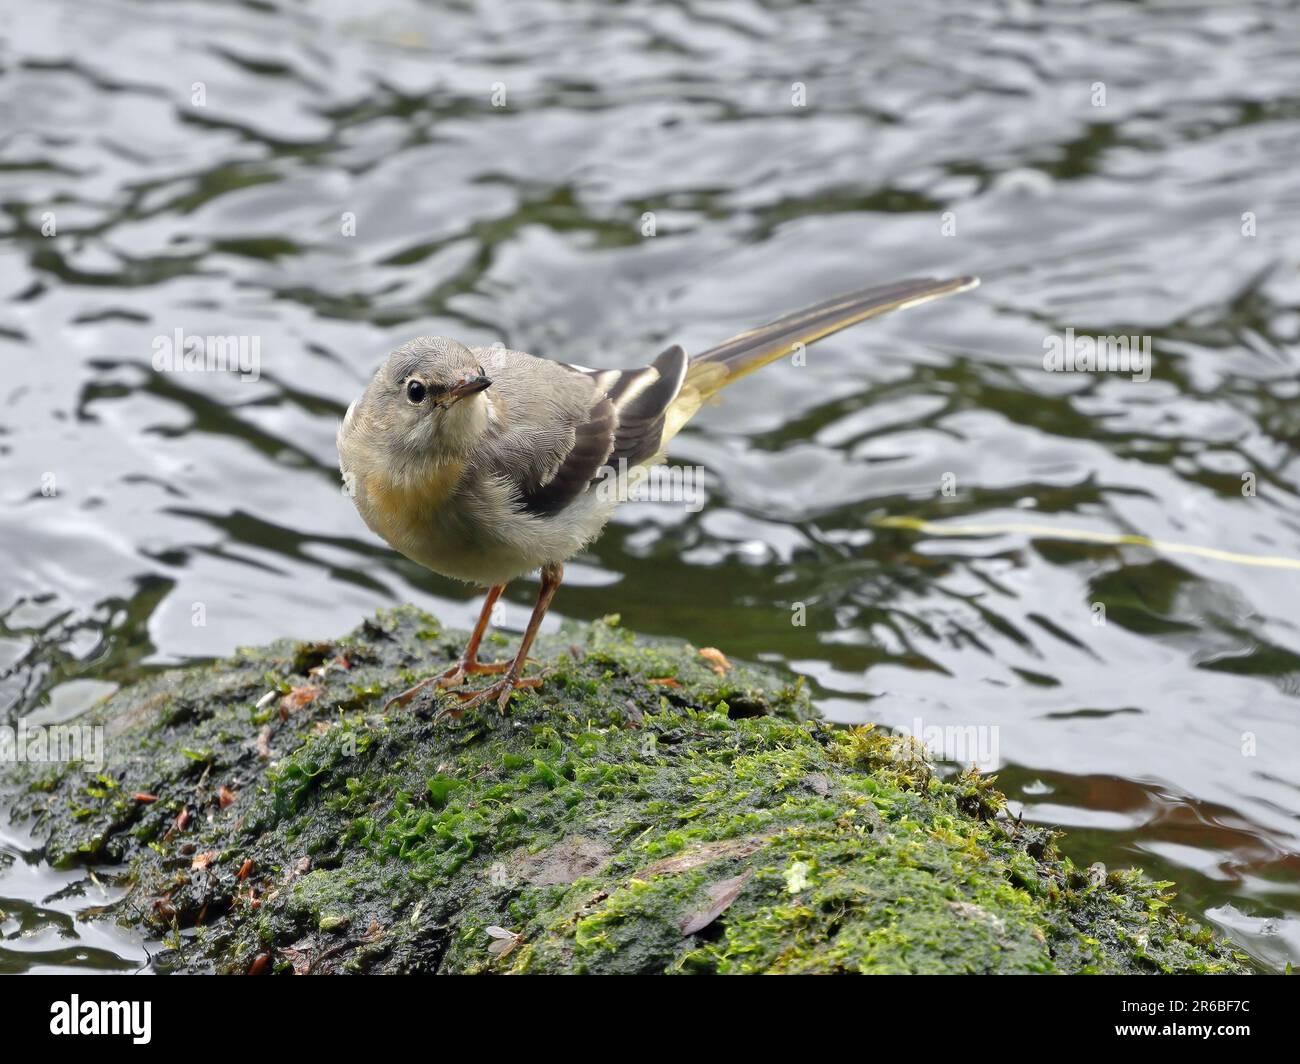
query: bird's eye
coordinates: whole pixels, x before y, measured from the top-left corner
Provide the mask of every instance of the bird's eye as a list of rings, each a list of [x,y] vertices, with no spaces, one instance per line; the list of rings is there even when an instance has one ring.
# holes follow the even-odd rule
[[[426,389],[423,383],[418,380],[411,379],[407,384],[406,392],[408,400],[414,404],[420,404],[426,397]]]

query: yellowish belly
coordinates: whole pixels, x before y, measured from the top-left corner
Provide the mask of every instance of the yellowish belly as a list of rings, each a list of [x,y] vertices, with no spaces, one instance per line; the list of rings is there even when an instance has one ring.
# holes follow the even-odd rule
[[[410,556],[426,555],[430,545],[425,541],[432,533],[438,510],[447,505],[464,471],[464,463],[454,462],[440,464],[418,478],[395,480],[381,472],[371,473],[362,478],[358,500],[362,514],[369,526],[398,550]]]

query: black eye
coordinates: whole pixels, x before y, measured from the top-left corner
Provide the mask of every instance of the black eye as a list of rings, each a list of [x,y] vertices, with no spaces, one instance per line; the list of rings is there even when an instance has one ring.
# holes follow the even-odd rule
[[[426,389],[423,383],[418,380],[413,379],[408,381],[406,391],[409,401],[414,404],[420,404],[426,397]]]

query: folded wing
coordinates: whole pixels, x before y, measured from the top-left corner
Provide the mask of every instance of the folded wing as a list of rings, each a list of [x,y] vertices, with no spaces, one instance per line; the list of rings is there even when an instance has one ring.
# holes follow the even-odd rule
[[[607,470],[619,472],[653,460],[704,402],[723,387],[809,343],[871,318],[975,287],[977,278],[961,277],[950,279],[920,278],[859,290],[789,315],[735,337],[690,359],[679,345],[668,348],[648,366],[632,370],[601,370],[552,362],[517,352],[484,353],[484,358],[505,358],[509,363],[489,372],[505,395],[508,423],[493,442],[493,468],[516,481],[520,510],[540,517],[558,513],[579,497]]]

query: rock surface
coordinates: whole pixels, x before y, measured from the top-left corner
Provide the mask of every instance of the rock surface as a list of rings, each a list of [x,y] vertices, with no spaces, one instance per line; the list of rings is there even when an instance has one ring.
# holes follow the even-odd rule
[[[46,840],[51,861],[124,866],[128,894],[106,914],[164,941],[157,967],[180,972],[861,972],[866,973],[1205,972],[1250,970],[1246,959],[1169,906],[1169,886],[1127,871],[1095,876],[1058,855],[1048,829],[1014,822],[989,776],[938,773],[910,740],[819,722],[802,687],[681,644],[638,639],[605,622],[538,641],[544,685],[518,695],[508,719],[490,708],[435,722],[437,708],[458,705],[453,695],[425,696],[385,716],[384,699],[408,683],[449,666],[463,637],[411,608],[385,613],[335,644],[276,644],[209,667],[159,674],[115,694],[94,713],[109,733],[104,771],[28,769],[12,813]],[[483,656],[507,650],[498,636]]]

